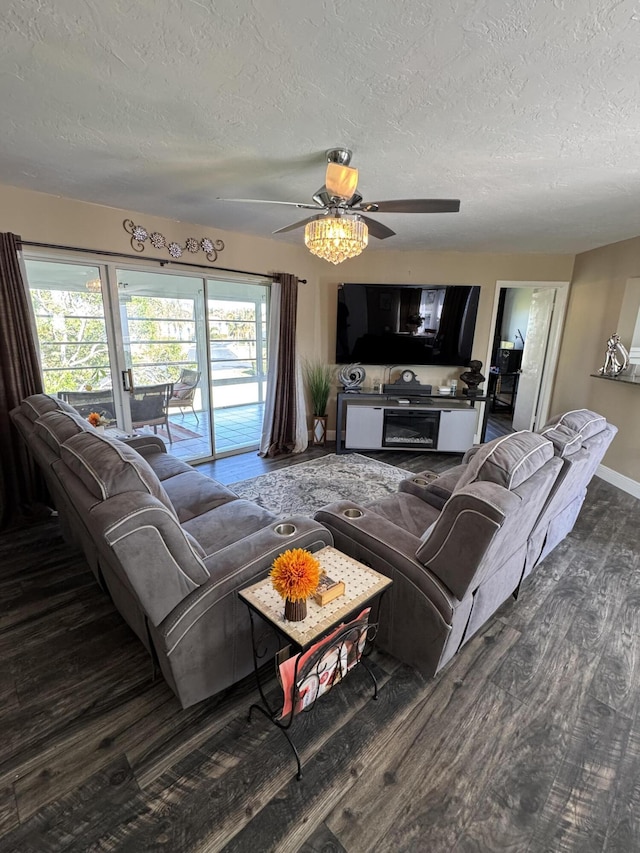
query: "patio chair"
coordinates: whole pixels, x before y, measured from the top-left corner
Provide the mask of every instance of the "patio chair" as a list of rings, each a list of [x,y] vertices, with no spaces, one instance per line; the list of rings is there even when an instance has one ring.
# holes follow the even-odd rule
[[[201,372],[190,369],[182,369],[179,379],[173,386],[173,393],[169,400],[169,408],[179,408],[181,412],[182,417],[184,417],[183,407],[191,407],[197,423],[199,423],[199,419],[197,415],[193,404],[194,402],[195,392],[201,376]]]
[[[85,418],[92,412],[96,412],[104,416],[109,420],[115,420],[115,408],[112,389],[104,390],[80,391],[58,391],[57,398],[73,406],[80,415]]]
[[[170,431],[169,418],[168,414],[169,402],[173,392],[174,383],[165,383],[156,385],[136,387],[130,399],[132,425],[134,429],[145,426],[153,426],[154,433],[157,433],[157,426],[165,426],[170,445],[173,443]]]

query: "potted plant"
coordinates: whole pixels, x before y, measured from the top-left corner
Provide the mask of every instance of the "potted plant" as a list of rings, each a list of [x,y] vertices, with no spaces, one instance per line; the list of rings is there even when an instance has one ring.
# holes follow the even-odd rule
[[[331,391],[334,371],[330,366],[320,362],[305,362],[304,369],[304,375],[312,407],[313,420],[313,444],[318,445],[324,445],[326,440],[327,404]]]

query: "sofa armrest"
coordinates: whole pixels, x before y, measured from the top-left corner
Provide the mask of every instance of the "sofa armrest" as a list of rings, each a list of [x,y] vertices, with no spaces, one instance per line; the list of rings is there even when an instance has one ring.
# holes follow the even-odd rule
[[[483,445],[481,444],[475,444],[465,452],[463,456],[462,463],[463,465],[467,465],[473,458]]]
[[[276,521],[267,527],[236,542],[205,558],[204,563],[210,574],[210,579],[184,598],[182,602],[170,613],[159,627],[159,632],[164,638],[167,654],[171,652],[184,638],[194,624],[202,618],[215,618],[216,609],[228,596],[235,596],[236,591],[266,576],[275,558],[284,551],[293,548],[303,548],[314,551],[334,543],[330,531],[308,517],[298,516],[282,521]],[[284,524],[296,527],[294,534],[282,535],[275,531]]]
[[[136,450],[141,456],[146,457],[155,454],[159,452],[166,453],[167,449],[165,444],[162,439],[156,436],[144,436],[134,436],[127,438],[121,440],[126,444]]]
[[[453,593],[458,599],[462,599],[471,587],[478,568],[495,535],[501,528],[507,515],[517,511],[522,502],[518,495],[494,483],[478,482],[459,489],[446,504],[429,534],[420,545],[416,553],[417,559],[428,567]]]
[[[358,559],[373,554],[377,559],[373,567],[380,571],[386,566],[398,573],[407,579],[416,591],[427,597],[435,605],[444,622],[450,622],[456,603],[450,590],[427,568],[416,559],[416,553],[421,543],[421,539],[373,511],[349,501],[338,501],[319,510],[314,517],[331,531],[338,547]],[[359,512],[359,517],[352,516]]]
[[[120,494],[94,504],[85,515],[85,521],[95,542],[103,541],[115,558],[111,560],[111,570],[117,570],[123,581],[136,595],[139,605],[153,624],[159,624],[180,602],[184,597],[211,579],[195,543],[186,536],[174,514],[152,495],[139,491]]]
[[[455,489],[458,481],[466,466],[459,465],[439,475],[429,471],[422,472],[402,481],[399,485],[399,491],[414,495],[440,511]]]
[[[458,601],[442,582],[417,560],[415,555],[420,539],[368,507],[360,507],[352,502],[342,501],[320,509],[315,517],[328,527],[334,535],[336,547],[391,578],[393,583],[389,591],[381,600],[378,633],[379,647],[428,676],[433,676],[456,651],[460,637],[455,624],[466,624],[471,598],[462,602]],[[363,514],[358,517],[348,517],[358,511]]]

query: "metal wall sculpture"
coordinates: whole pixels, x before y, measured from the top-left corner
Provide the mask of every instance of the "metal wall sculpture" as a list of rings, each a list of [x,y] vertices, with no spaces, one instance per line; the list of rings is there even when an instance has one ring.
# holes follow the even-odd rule
[[[166,248],[172,258],[179,259],[185,251],[194,254],[200,251],[204,252],[208,261],[214,263],[217,259],[219,252],[223,251],[225,247],[223,240],[216,240],[206,237],[199,239],[188,237],[183,245],[174,241],[169,241],[160,232],[153,232],[149,233],[147,229],[140,225],[136,225],[131,219],[124,219],[123,227],[131,237],[130,243],[135,252],[143,253],[147,239],[156,250]]]

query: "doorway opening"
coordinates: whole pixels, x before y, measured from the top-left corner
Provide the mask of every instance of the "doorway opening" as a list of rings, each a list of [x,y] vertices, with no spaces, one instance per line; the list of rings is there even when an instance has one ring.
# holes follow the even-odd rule
[[[549,417],[552,385],[558,358],[561,332],[566,308],[568,282],[497,282],[487,386],[488,411],[485,441],[522,429],[539,429]]]

